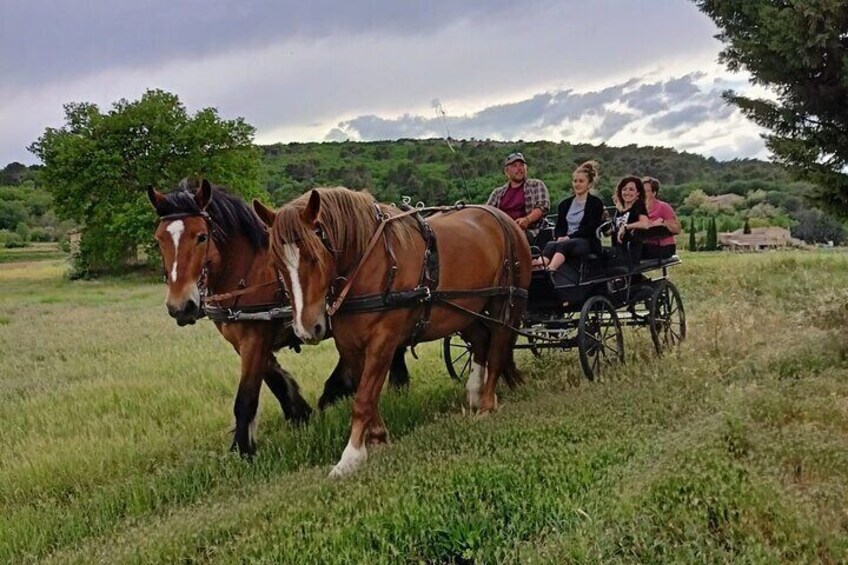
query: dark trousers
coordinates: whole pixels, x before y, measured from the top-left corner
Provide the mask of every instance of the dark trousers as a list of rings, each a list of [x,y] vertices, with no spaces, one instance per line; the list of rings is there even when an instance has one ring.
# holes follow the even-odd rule
[[[642,259],[666,259],[672,257],[676,252],[676,245],[674,244],[663,246],[658,245],[644,244],[642,252]]]
[[[575,238],[562,241],[551,241],[546,244],[542,255],[549,259],[557,252],[564,254],[567,259],[585,256],[591,252],[591,246],[589,240],[582,238]]]

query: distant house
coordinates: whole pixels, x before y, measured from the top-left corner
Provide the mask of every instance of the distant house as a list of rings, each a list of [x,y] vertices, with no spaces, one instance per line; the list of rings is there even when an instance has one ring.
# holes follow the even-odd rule
[[[804,247],[804,243],[791,237],[789,230],[781,227],[765,227],[761,228],[752,228],[750,234],[745,234],[742,229],[731,232],[719,233],[718,238],[719,244],[726,250],[741,252],[761,251],[789,247]]]

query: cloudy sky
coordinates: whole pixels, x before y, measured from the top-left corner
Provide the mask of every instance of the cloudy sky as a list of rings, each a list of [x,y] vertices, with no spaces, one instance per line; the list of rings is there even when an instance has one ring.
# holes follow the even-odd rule
[[[445,137],[446,126],[454,138],[549,140],[598,143],[663,145],[725,159],[767,156],[757,128],[721,100],[720,93],[729,88],[751,93],[746,74],[729,74],[716,62],[720,46],[713,23],[688,0],[525,0],[516,3],[499,0],[151,0],[3,0],[0,35],[0,166],[12,161],[36,162],[25,148],[47,128],[63,125],[63,103],[93,101],[105,111],[119,98],[138,99],[148,87],[176,93],[191,111],[214,105],[226,119],[241,116],[257,128],[256,142],[392,139],[402,137]]]

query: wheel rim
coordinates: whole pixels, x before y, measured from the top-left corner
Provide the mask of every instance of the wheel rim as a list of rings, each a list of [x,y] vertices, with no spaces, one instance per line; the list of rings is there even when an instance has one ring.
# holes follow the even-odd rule
[[[686,331],[685,311],[678,291],[672,283],[665,282],[657,289],[652,300],[650,316],[650,324],[651,336],[658,354],[662,354],[664,350],[677,346],[685,339]]]
[[[584,306],[584,310],[581,316],[579,338],[580,359],[584,373],[589,380],[595,380],[603,375],[605,366],[624,362],[623,337],[619,320],[612,305],[604,297],[594,297]]]
[[[443,353],[447,370],[452,379],[462,381],[466,380],[470,373],[472,360],[471,349],[470,345],[457,335],[452,335],[444,339],[443,346]]]

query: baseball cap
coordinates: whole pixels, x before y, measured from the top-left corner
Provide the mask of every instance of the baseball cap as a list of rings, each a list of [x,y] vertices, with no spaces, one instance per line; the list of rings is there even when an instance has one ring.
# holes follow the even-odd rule
[[[526,161],[522,153],[518,152],[510,153],[506,158],[504,162],[504,166],[507,166],[514,162],[519,161],[526,163]]]

